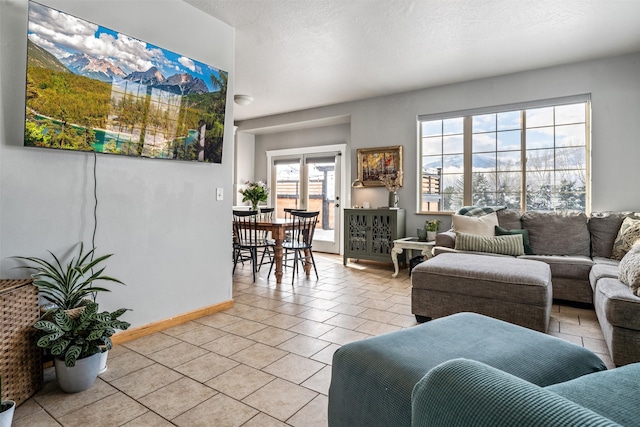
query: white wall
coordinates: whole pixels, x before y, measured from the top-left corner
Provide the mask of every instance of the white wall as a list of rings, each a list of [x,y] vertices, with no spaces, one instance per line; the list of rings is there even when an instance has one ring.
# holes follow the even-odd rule
[[[235,137],[234,180],[233,196],[234,206],[239,205],[249,205],[249,202],[242,202],[243,196],[237,192],[242,188],[245,188],[245,182],[254,180],[255,139],[254,134],[242,133],[237,133]]]
[[[44,4],[230,72],[222,164],[203,164],[97,155],[98,226],[96,244],[99,254],[115,253],[108,263],[107,273],[124,281],[128,286],[111,286],[114,292],[100,295],[99,300],[102,309],[131,308],[124,318],[137,326],[232,299],[231,280],[230,244],[233,159],[233,121],[234,29],[179,0],[149,1],[89,1],[39,0]],[[24,97],[27,21],[27,0],[1,0],[0,5],[0,149],[0,277],[23,277],[25,271],[14,269],[16,262],[7,258],[13,255],[47,256],[47,250],[62,254],[78,241],[90,244],[93,225],[93,155],[81,153],[23,147]],[[218,202],[215,198],[216,187],[224,188],[225,200]]]
[[[240,132],[257,132],[270,127],[343,115],[351,115],[350,153],[351,157],[351,181],[356,177],[356,149],[392,145],[404,145],[405,185],[399,190],[400,206],[407,209],[407,234],[414,235],[414,229],[422,226],[425,216],[415,214],[417,205],[416,195],[419,163],[417,156],[417,116],[421,115],[588,93],[592,95],[592,211],[613,210],[640,210],[640,194],[636,187],[640,179],[640,169],[637,165],[640,154],[640,53],[560,66],[404,93],[240,122],[236,123]],[[353,190],[352,204],[361,204],[366,200],[373,206],[385,205],[388,195],[384,188]],[[255,161],[257,170],[265,162],[260,143],[266,135],[256,135]],[[278,135],[268,135],[269,141],[278,139]],[[449,218],[445,218],[443,226],[447,226]],[[324,132],[319,127],[315,132]]]

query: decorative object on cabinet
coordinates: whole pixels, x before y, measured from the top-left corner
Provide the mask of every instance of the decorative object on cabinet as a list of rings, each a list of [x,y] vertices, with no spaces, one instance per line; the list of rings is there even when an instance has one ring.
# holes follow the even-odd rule
[[[406,214],[404,209],[344,209],[344,253],[343,262],[345,266],[348,258],[374,260],[372,261],[392,262],[391,255],[394,240],[405,237],[405,220]]]
[[[397,208],[399,200],[397,193],[398,188],[402,185],[403,172],[400,170],[395,173],[389,173],[381,174],[379,178],[389,192],[389,199],[388,206],[391,208]]]
[[[402,186],[402,146],[391,146],[387,147],[381,147],[366,149],[357,149],[357,169],[358,173],[357,180],[361,181],[365,187],[378,187],[384,185],[380,178],[381,175],[389,175],[394,178],[399,177],[399,186]]]

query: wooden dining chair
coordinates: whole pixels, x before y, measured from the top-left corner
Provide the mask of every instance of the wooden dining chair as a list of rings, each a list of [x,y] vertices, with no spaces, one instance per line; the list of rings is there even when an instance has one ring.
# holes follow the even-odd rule
[[[259,230],[257,226],[258,218],[258,211],[243,211],[233,210],[234,253],[235,251],[233,274],[235,271],[238,261],[251,261],[252,268],[253,280],[255,282],[258,265],[258,251],[266,248],[266,231]]]
[[[257,268],[260,270],[261,266],[268,263],[271,263],[275,255],[275,240],[271,238],[270,233],[265,232],[265,246],[262,252],[261,258]],[[275,208],[261,207],[259,211],[259,221],[269,221],[273,220],[274,216],[274,212]],[[268,256],[268,260],[265,262],[265,256]]]
[[[318,211],[313,212],[303,211],[292,211],[291,216],[293,223],[290,240],[283,242],[283,249],[285,252],[285,259],[288,252],[292,252],[294,257],[292,266],[293,270],[292,275],[292,286],[295,281],[295,277],[298,272],[299,264],[304,267],[308,262],[313,266],[317,279],[319,278],[313,255],[312,248],[314,232],[316,227],[319,213]],[[269,276],[274,264],[272,261],[269,272]],[[310,252],[308,258],[305,253],[306,249]]]

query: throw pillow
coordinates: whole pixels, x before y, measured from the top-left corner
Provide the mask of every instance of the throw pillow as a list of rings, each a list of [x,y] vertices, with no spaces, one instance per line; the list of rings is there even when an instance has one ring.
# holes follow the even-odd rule
[[[624,283],[630,286],[632,293],[640,297],[640,243],[636,243],[624,256],[619,265],[619,280]]]
[[[611,258],[621,260],[630,249],[636,241],[640,240],[640,219],[635,219],[628,217],[623,221],[613,245],[612,254]]]
[[[524,255],[523,236],[519,234],[499,236],[482,236],[458,232],[456,232],[455,249],[460,250],[481,252],[485,252],[516,256]]]
[[[465,216],[456,214],[452,215],[452,222],[454,231],[464,233],[485,236],[495,236],[495,226],[498,226],[497,214],[493,212],[486,215],[479,217]]]
[[[527,229],[513,229],[509,230],[499,226],[495,226],[495,236],[509,235],[513,235],[518,234],[522,235],[524,248],[524,253],[528,255],[533,255],[534,253],[530,245],[529,240],[529,234]]]

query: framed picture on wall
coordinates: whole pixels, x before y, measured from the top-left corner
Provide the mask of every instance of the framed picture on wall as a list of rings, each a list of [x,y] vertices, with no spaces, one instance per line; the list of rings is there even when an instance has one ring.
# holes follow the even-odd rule
[[[384,184],[379,180],[380,175],[389,174],[395,177],[402,171],[402,146],[390,146],[386,147],[381,147],[357,150],[357,178],[362,181],[365,187],[383,186]],[[402,173],[399,178],[401,186],[402,184]]]

